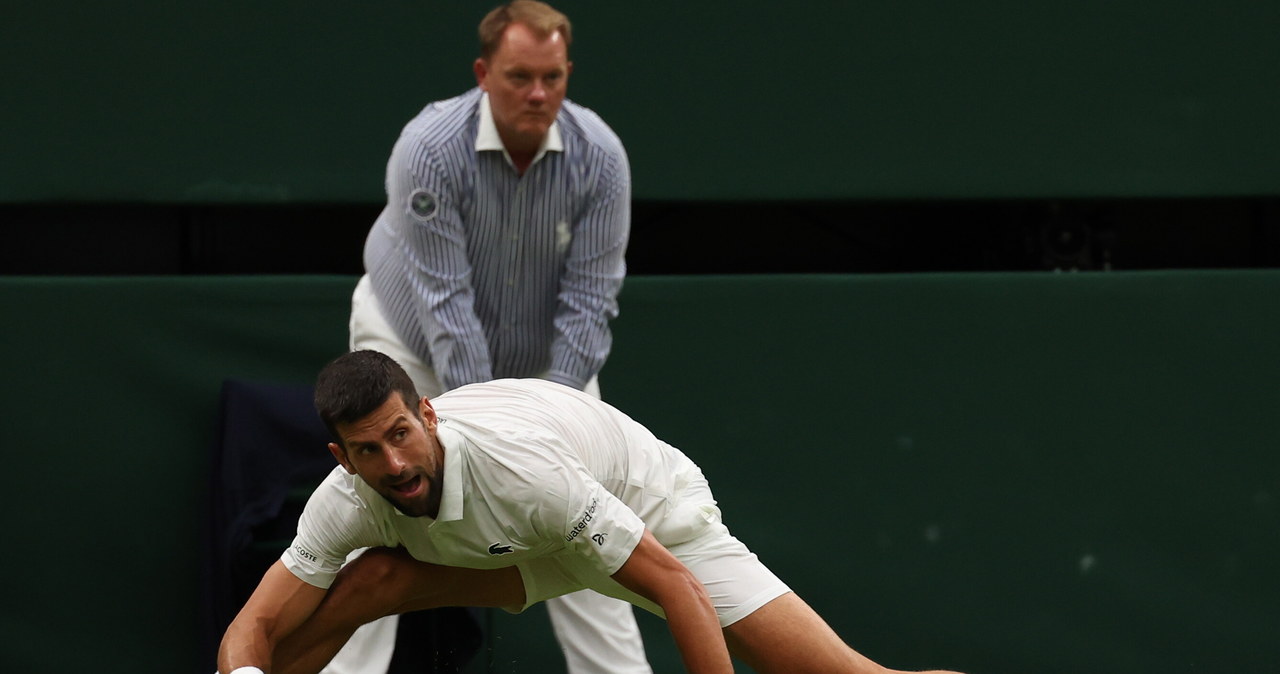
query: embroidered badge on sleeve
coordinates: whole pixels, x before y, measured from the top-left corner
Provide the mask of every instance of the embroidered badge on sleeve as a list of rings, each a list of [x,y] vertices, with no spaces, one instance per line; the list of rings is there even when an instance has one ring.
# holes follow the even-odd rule
[[[409,195],[409,209],[415,219],[425,222],[429,220],[435,216],[439,207],[439,201],[436,195],[425,189],[417,189]]]

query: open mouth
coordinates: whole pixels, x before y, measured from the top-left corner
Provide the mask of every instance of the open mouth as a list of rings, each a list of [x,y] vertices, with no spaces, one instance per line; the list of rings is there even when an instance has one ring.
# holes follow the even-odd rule
[[[409,497],[417,495],[420,491],[423,484],[423,480],[421,476],[415,476],[409,480],[398,484],[389,485],[391,489],[400,496]]]

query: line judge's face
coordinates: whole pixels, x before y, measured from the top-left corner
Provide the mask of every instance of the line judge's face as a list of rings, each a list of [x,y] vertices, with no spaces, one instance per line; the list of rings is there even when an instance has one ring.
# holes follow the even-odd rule
[[[497,48],[488,60],[477,58],[474,67],[479,86],[488,93],[495,124],[507,150],[513,154],[535,152],[555,119],[566,93],[568,78],[572,70],[563,36],[556,31],[545,39],[539,39],[533,31],[523,24],[515,23],[507,27]]]
[[[428,516],[434,518],[438,515],[440,505],[443,452],[435,433],[437,422],[435,412],[424,397],[419,403],[417,411],[409,409],[399,394],[393,392],[381,406],[365,417],[350,424],[337,424],[336,429],[344,446],[330,443],[329,449],[339,463],[351,474],[357,475],[401,512],[414,517]]]

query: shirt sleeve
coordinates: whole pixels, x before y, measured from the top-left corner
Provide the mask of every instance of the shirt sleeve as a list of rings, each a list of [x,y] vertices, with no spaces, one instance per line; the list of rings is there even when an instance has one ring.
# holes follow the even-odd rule
[[[567,447],[568,440],[563,432],[530,426],[479,441],[486,450],[469,455],[474,466],[472,490],[481,497],[495,516],[525,533],[528,548],[536,547],[548,554],[572,553],[585,557],[593,567],[606,575],[614,574],[628,558],[643,536],[645,525],[640,516],[596,479],[577,454]]]
[[[554,319],[555,333],[547,379],[581,390],[601,369],[611,350],[611,334],[608,322],[618,315],[617,297],[625,276],[625,255],[630,229],[631,183],[627,156],[618,142],[613,148],[593,148],[598,155],[594,160],[599,170],[590,201],[573,222],[570,248],[567,256]]]
[[[389,162],[386,182],[390,217],[399,220],[394,229],[403,233],[404,257],[416,304],[416,313],[427,337],[432,365],[446,391],[471,382],[492,380],[492,366],[487,339],[475,309],[475,293],[472,283],[472,268],[466,254],[466,235],[462,218],[459,187],[448,179],[438,162],[447,161],[437,149],[426,147],[408,135],[398,143]]]
[[[367,507],[352,491],[343,488],[345,477],[338,467],[317,489],[309,499],[299,520],[297,535],[281,557],[282,562],[295,576],[311,585],[324,589],[328,589],[350,553],[357,549],[394,543],[380,535]]]
[[[563,535],[568,549],[590,560],[595,567],[606,575],[612,575],[624,564],[640,541],[645,528],[644,523],[636,513],[597,482],[585,483],[580,498],[572,500],[567,513],[569,517],[563,524]]]

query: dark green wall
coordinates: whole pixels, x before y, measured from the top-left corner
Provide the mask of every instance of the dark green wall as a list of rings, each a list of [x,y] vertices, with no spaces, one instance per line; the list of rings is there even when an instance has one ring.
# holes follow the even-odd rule
[[[636,197],[650,200],[759,199],[1256,196],[1280,194],[1280,89],[1274,85],[1280,62],[1280,4],[1251,1],[1076,0],[1071,2],[695,3],[671,0],[627,4],[566,0],[560,3],[578,27],[571,97],[601,112],[626,142],[633,163]],[[0,33],[0,202],[59,200],[173,202],[378,202],[386,157],[401,125],[426,102],[470,87],[475,25],[491,3],[376,1],[365,2],[79,3],[53,1],[9,4]]]
[[[615,352],[602,377],[605,397],[692,455],[706,469],[731,527],[863,652],[896,668],[944,666],[988,674],[1161,671],[1232,674],[1273,671],[1280,623],[1280,452],[1275,406],[1280,394],[1275,298],[1280,295],[1280,272],[1181,272],[1169,273],[631,278],[624,289]],[[0,363],[9,480],[2,522],[9,549],[0,565],[2,669],[23,672],[202,672],[197,608],[207,461],[220,382],[227,377],[308,382],[321,364],[343,349],[351,277],[229,278],[0,279],[0,313],[7,317]],[[493,672],[553,672],[560,659],[540,612],[532,616],[495,616]],[[642,621],[658,672],[678,662],[661,622]]]

